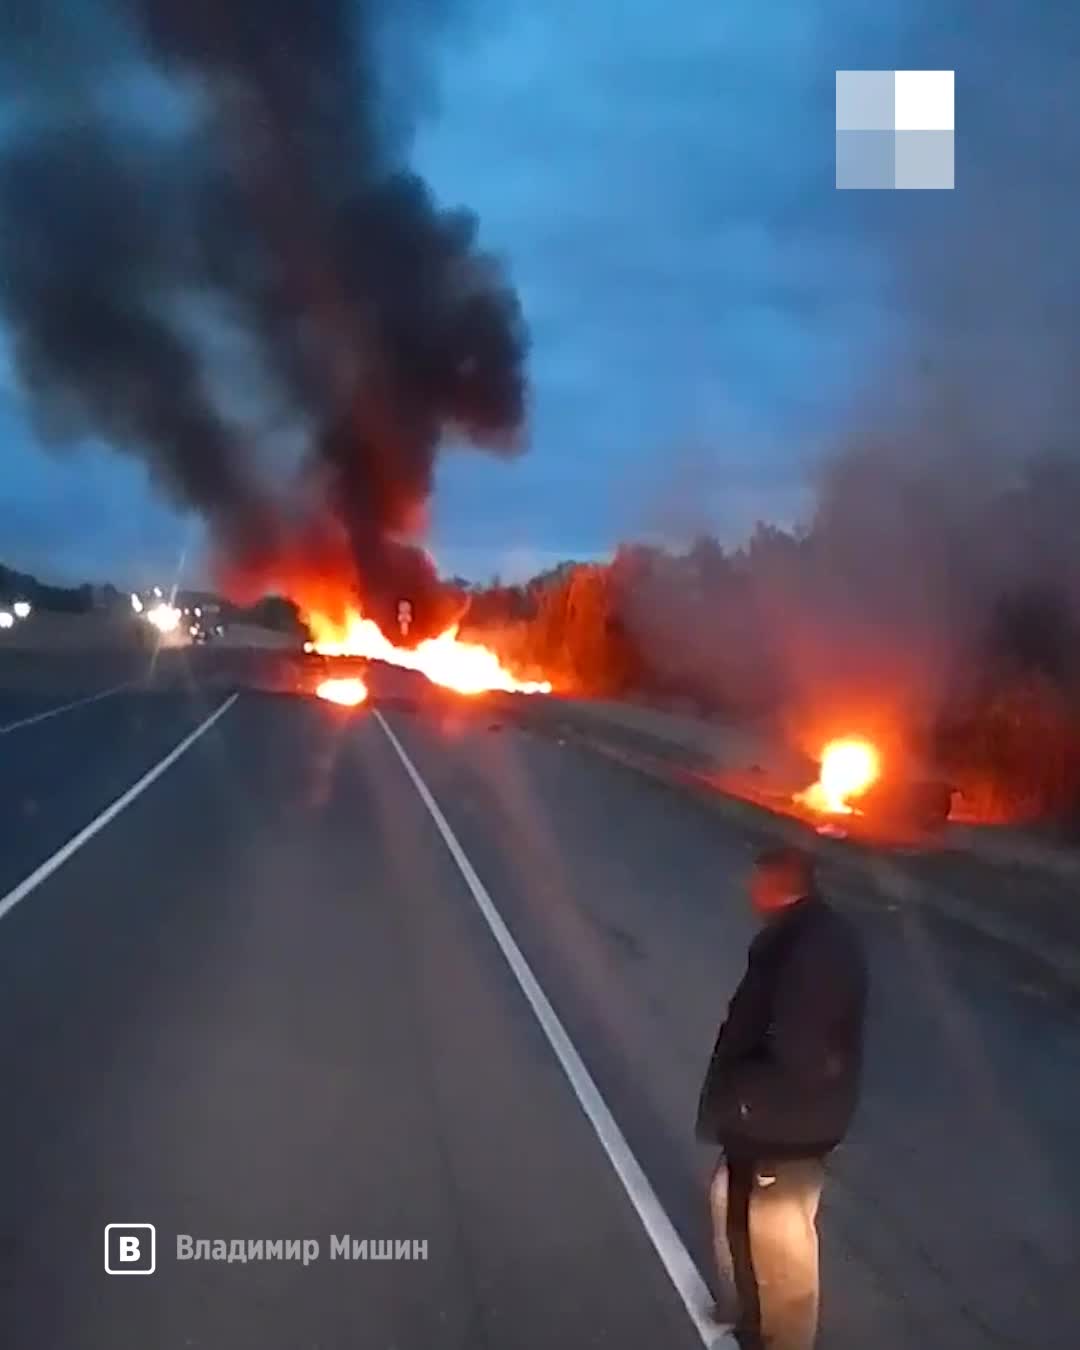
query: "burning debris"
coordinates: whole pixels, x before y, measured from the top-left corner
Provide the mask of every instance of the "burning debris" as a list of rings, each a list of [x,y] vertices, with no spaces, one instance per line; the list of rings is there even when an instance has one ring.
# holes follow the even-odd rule
[[[459,641],[456,625],[434,638],[421,641],[415,649],[394,647],[377,625],[354,610],[349,610],[343,622],[338,623],[315,611],[307,616],[313,636],[312,649],[320,655],[333,657],[356,656],[382,661],[423,674],[433,683],[465,695],[473,695],[488,691],[542,694],[551,692],[551,683],[519,680],[503,667],[495,653],[482,645]]]
[[[888,756],[870,739],[852,736],[828,741],[821,754],[819,778],[810,787],[791,796],[793,806],[809,812],[817,824],[818,833],[842,839],[852,833],[861,838],[908,843],[932,839],[951,816],[955,789],[948,782],[923,775],[912,762],[901,768],[897,745],[891,746]],[[891,769],[886,773],[886,759]]]
[[[346,707],[355,707],[367,702],[368,691],[364,682],[355,676],[347,678],[330,678],[323,681],[316,687],[316,695],[321,699]]]
[[[843,738],[830,741],[822,750],[819,779],[804,791],[795,794],[794,801],[816,812],[838,815],[852,815],[859,809],[851,803],[865,795],[879,779],[881,772],[881,759],[878,751],[872,743],[860,738]]]
[[[424,68],[419,48],[450,8],[436,0],[239,0],[221,8],[159,0],[113,0],[102,46],[88,47],[70,7],[46,6],[31,25],[50,61],[0,58],[0,99],[16,111],[0,152],[0,308],[11,326],[17,371],[44,433],[62,444],[94,437],[141,457],[158,487],[206,521],[221,583],[240,601],[283,590],[306,611],[339,620],[356,611],[408,646],[444,636],[463,608],[415,541],[422,531],[439,447],[450,436],[507,456],[517,450],[525,414],[525,330],[517,299],[498,262],[478,249],[476,220],[465,211],[442,209],[406,162],[414,94],[399,78]],[[26,38],[0,18],[0,46]],[[413,607],[407,634],[397,624],[403,598]]]

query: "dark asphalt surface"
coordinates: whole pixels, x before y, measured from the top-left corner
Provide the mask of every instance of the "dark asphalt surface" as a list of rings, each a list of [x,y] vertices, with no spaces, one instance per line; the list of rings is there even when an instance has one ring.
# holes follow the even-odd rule
[[[16,885],[156,764],[205,717],[212,706],[206,693],[140,692],[124,690],[98,702],[83,705],[0,738],[0,814],[5,836],[0,856],[0,896]]]
[[[375,717],[249,691],[175,765],[0,922],[0,1065],[10,1092],[0,1120],[1,1345],[12,1350],[319,1350],[438,1347],[695,1347],[701,1343],[453,861]],[[975,1350],[1076,1344],[1080,1247],[1080,1021],[1068,1007],[1021,992],[994,962],[903,912],[841,889],[869,944],[875,983],[867,1100],[852,1138],[836,1157],[823,1208],[824,1350]],[[475,704],[427,698],[410,712],[414,683],[378,678],[386,719],[429,786],[572,1038],[700,1269],[709,1270],[702,1193],[711,1159],[689,1136],[700,1074],[752,931],[738,888],[758,840],[683,796],[572,746],[530,735]],[[118,694],[0,738],[1,897],[219,706],[225,691],[172,675],[149,693]],[[174,1237],[320,1240],[317,1262],[176,1262]],[[158,1225],[158,1272],[150,1278],[110,1278],[102,1268],[103,1227],[123,1220]],[[427,1241],[426,1262],[330,1261],[331,1234]]]

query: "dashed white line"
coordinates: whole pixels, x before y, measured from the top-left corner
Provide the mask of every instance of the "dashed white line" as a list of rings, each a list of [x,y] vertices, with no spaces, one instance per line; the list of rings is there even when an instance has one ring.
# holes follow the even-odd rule
[[[52,708],[31,716],[20,719],[0,727],[0,737],[17,730],[46,720],[78,707],[97,702],[132,686],[133,681],[126,681],[104,691]]]
[[[83,846],[114,819],[149,787],[225,714],[239,696],[234,692],[168,754],[85,827],[0,900],[0,920],[21,901],[57,870]]]
[[[717,1327],[707,1315],[712,1300],[707,1286],[603,1098],[597,1086],[422,776],[380,711],[373,712],[428,811],[545,1034],[557,1058],[704,1345],[710,1350],[737,1350],[737,1342],[730,1331]]]

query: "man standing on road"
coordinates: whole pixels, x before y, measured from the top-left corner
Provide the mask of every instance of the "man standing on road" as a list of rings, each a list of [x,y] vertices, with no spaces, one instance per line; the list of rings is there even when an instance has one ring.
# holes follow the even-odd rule
[[[745,1350],[812,1350],[817,1332],[819,1290],[816,1215],[824,1178],[824,1160],[846,1134],[857,1103],[868,982],[865,957],[856,930],[817,894],[812,857],[795,848],[777,848],[757,857],[749,886],[752,902],[764,925],[750,947],[747,970],[730,1003],[702,1086],[696,1126],[698,1137],[723,1148],[709,1194],[716,1256],[723,1282],[733,1284],[738,1303],[736,1334]]]

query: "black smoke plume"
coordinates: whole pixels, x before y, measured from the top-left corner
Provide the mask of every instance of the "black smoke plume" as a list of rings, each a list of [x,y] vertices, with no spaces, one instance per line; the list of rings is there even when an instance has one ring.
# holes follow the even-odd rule
[[[446,600],[427,555],[413,543],[431,490],[438,446],[449,436],[508,454],[518,447],[525,410],[525,332],[518,302],[497,262],[478,249],[476,220],[467,212],[442,210],[405,161],[416,101],[423,98],[423,46],[449,17],[445,0],[118,0],[65,6],[17,2],[0,19],[0,81],[14,130],[0,144],[0,302],[12,333],[17,370],[45,435],[60,443],[92,435],[145,460],[156,484],[207,521],[221,577],[244,590],[272,586],[330,596],[356,583],[368,613],[389,629],[399,597],[413,600],[418,636],[445,620]]]

